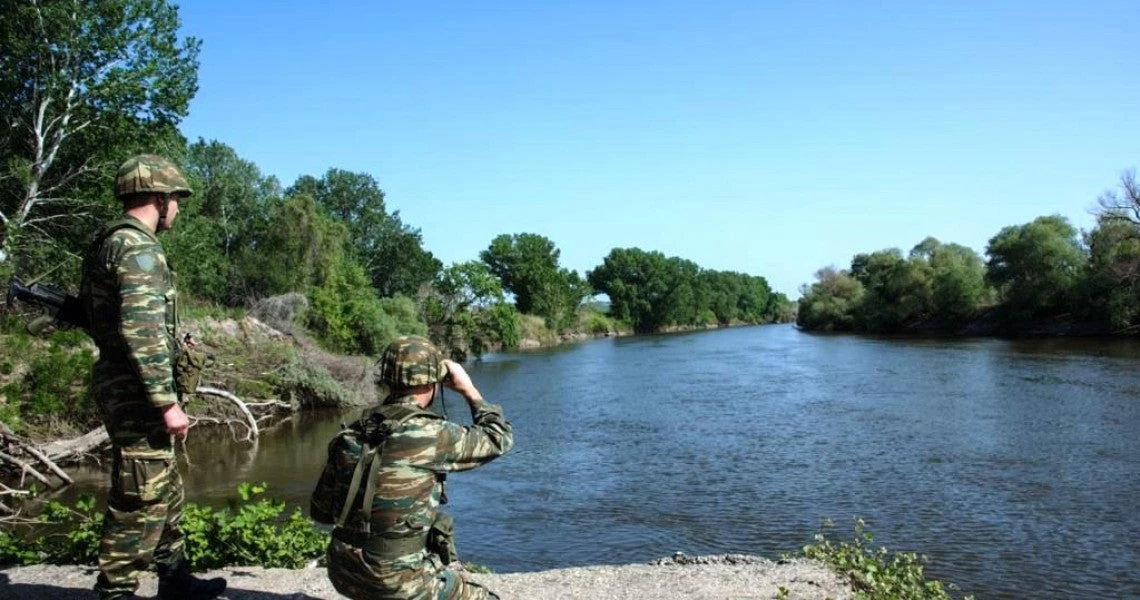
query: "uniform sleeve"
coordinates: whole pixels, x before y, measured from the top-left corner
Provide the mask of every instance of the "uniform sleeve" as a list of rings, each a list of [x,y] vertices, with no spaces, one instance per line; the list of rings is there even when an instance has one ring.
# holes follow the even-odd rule
[[[166,328],[166,303],[165,258],[155,245],[140,245],[127,250],[118,262],[117,271],[121,303],[120,334],[127,347],[128,359],[136,371],[152,405],[160,408],[176,403],[177,399],[174,389],[172,361]]]
[[[449,421],[433,420],[425,427],[412,428],[415,436],[424,436],[413,445],[420,449],[410,461],[417,466],[437,472],[464,471],[479,467],[504,454],[513,446],[512,426],[503,416],[501,406],[481,402],[472,409],[473,426],[463,426]]]

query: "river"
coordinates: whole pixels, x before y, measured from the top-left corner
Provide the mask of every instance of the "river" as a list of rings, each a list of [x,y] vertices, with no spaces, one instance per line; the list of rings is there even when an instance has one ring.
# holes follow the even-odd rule
[[[928,555],[928,572],[982,598],[1140,598],[1140,342],[1133,340],[1074,340],[926,339],[807,334],[785,325],[598,340],[538,352],[494,354],[468,368],[486,398],[502,404],[515,429],[516,446],[507,456],[479,470],[450,476],[448,486],[462,557],[502,573],[594,564],[645,562],[681,551],[690,554],[737,552],[775,557],[804,545],[830,520],[830,534],[850,538],[856,517],[865,519],[877,545]],[[187,481],[189,500],[217,504],[232,496],[238,481],[267,481],[271,495],[304,507],[324,459],[326,444],[345,415],[307,416],[270,431],[256,444],[232,442],[222,432],[192,434]],[[469,414],[459,396],[448,392],[445,405],[451,417],[467,423]],[[68,494],[101,489],[106,475],[89,472]]]

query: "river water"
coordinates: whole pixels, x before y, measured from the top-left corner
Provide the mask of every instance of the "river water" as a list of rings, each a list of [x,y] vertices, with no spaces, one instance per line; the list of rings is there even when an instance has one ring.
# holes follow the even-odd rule
[[[502,404],[515,429],[516,446],[508,455],[481,469],[451,476],[448,487],[462,557],[503,573],[595,564],[645,562],[675,553],[750,553],[773,557],[807,544],[828,520],[831,534],[850,539],[856,517],[865,519],[877,545],[928,555],[928,572],[982,598],[1140,598],[1140,341],[923,339],[806,334],[788,326],[761,326],[672,335],[604,339],[533,353],[492,355],[468,368],[486,398]],[[268,481],[271,495],[304,507],[323,462],[327,442],[346,415],[310,415],[270,431],[255,445],[231,441],[223,434],[195,430],[189,447],[188,496],[191,501],[218,504],[233,496],[238,481]],[[452,418],[468,423],[470,416],[459,396],[448,393],[445,404]],[[90,472],[69,494],[103,488],[106,475]]]

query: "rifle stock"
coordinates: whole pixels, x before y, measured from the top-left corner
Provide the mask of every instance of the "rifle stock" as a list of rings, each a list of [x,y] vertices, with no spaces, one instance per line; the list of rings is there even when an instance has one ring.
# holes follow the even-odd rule
[[[78,297],[68,294],[58,287],[36,283],[25,285],[17,278],[13,277],[9,283],[6,298],[6,304],[10,307],[15,299],[35,305],[43,309],[58,322],[69,326],[86,327],[86,319]]]

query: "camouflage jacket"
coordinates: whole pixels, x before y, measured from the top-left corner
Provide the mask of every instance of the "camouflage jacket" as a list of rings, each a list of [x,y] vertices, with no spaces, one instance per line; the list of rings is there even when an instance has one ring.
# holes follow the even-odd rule
[[[389,435],[381,450],[381,462],[374,483],[375,487],[370,526],[372,534],[390,538],[423,538],[436,517],[442,494],[442,481],[438,475],[446,472],[470,470],[485,464],[507,452],[513,445],[512,429],[498,405],[481,402],[472,407],[473,426],[463,426],[426,412],[409,419]],[[385,403],[414,403],[412,396],[388,397]]]
[[[92,392],[104,413],[104,422],[114,443],[133,442],[158,430],[165,431],[160,409],[178,401],[173,378],[173,361],[177,348],[176,340],[177,318],[174,274],[156,237],[137,219],[125,217],[104,227],[84,258],[80,296],[88,322],[88,331],[99,349],[99,357],[93,369]]]

